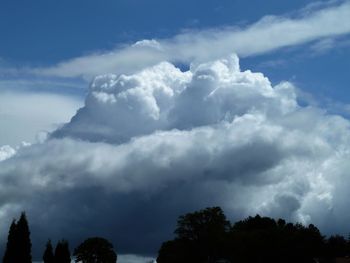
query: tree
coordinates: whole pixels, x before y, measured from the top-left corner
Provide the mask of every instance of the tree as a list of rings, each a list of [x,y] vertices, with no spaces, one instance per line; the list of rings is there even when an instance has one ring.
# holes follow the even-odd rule
[[[175,240],[163,243],[156,261],[160,263],[167,262],[213,262],[216,260],[224,257],[224,251],[223,251],[226,235],[230,228],[230,222],[226,218],[221,208],[219,207],[211,207],[178,217],[177,226],[175,233],[177,236]]]
[[[113,245],[107,240],[103,238],[97,237],[93,237],[87,239],[77,247],[74,251],[74,256],[76,257],[75,262],[91,263],[117,263],[117,256],[113,248]]]
[[[43,255],[43,259],[44,263],[54,263],[55,261],[54,252],[53,254],[53,249],[52,245],[51,240],[48,240],[47,245],[46,243],[46,248]]]
[[[24,212],[23,211],[17,224],[16,245],[17,245],[16,250],[17,258],[17,262],[26,263],[31,263],[32,261],[31,250],[32,244],[31,246],[30,233],[29,228],[26,216]]]
[[[16,220],[14,219],[11,224],[9,231],[7,244],[5,252],[3,259],[3,263],[11,263],[15,261],[16,259],[16,229],[17,227]]]
[[[11,263],[15,262],[28,263],[32,262],[31,250],[31,246],[30,233],[28,224],[26,216],[24,212],[22,212],[20,218],[17,223],[14,219],[10,227],[7,245],[3,260],[4,263]]]
[[[330,261],[322,261],[340,256],[349,255],[346,240],[342,237],[332,237],[326,244],[324,239],[317,227],[311,224],[307,227],[297,223],[288,223],[282,219],[277,220],[267,217],[262,217],[258,215],[236,222],[233,226],[227,221],[223,212],[219,207],[213,207],[184,215],[179,217],[176,230],[175,229],[176,238],[163,243],[159,251],[157,263],[212,263],[216,262],[265,263],[292,263],[296,262],[301,263],[310,263],[315,262],[315,257],[321,260],[318,262],[332,262]],[[328,259],[324,257],[327,250],[330,255]]]
[[[219,207],[206,208],[206,209],[187,214],[179,217],[177,224],[177,228],[175,231],[179,239],[186,239],[190,240],[197,241],[205,239],[206,240],[214,238],[220,236],[229,230],[230,226],[230,222],[226,218],[221,208]]]
[[[348,255],[349,254],[349,250],[348,243],[344,237],[339,235],[333,235],[329,237],[326,244],[328,257],[343,257]]]
[[[55,263],[70,263],[71,261],[69,246],[68,242],[66,240],[62,240],[57,243],[55,251]]]

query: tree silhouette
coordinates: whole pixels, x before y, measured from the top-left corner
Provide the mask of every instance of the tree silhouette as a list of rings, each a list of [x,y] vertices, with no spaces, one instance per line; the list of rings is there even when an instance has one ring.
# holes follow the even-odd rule
[[[349,251],[349,245],[345,238],[342,236],[338,235],[334,235],[329,237],[326,244],[327,244],[327,255],[329,258],[343,256],[347,256]]]
[[[257,262],[262,263],[278,263],[282,262],[289,263],[308,263],[315,262],[315,258],[320,259],[318,262],[326,263],[333,262],[330,260],[336,257],[349,255],[349,250],[345,238],[333,237],[327,243],[316,226],[311,224],[306,227],[301,224],[286,223],[284,219],[275,220],[271,218],[258,216],[249,217],[241,221],[236,222],[233,226],[227,221],[223,212],[219,207],[213,207],[180,216],[177,222],[177,227],[175,231],[176,237],[172,240],[163,243],[159,251],[157,263],[204,263],[227,262],[253,263]],[[331,256],[327,258],[327,250]]]
[[[85,263],[113,263],[117,262],[117,256],[113,248],[113,245],[107,240],[103,238],[97,237],[87,239],[76,248],[74,252],[74,256],[76,257],[75,261]]]
[[[43,259],[44,263],[55,263],[55,259],[53,251],[53,247],[51,241],[52,240],[48,240],[47,245],[46,243],[46,248],[43,255]]]
[[[222,235],[229,230],[230,224],[220,207],[211,207],[206,209],[187,214],[179,217],[177,224],[177,228],[175,231],[179,239],[185,239],[197,241],[205,239],[210,239],[215,238]]]
[[[5,253],[3,259],[3,263],[10,263],[15,262],[16,258],[16,232],[17,225],[15,220],[13,220],[10,227],[8,237]]]
[[[324,239],[317,228],[313,224],[306,227],[300,224],[287,223],[281,219],[275,221],[274,219],[257,215],[235,223],[230,232],[228,242],[228,253],[229,257],[232,261],[247,262],[314,262],[313,258],[322,257],[322,247],[324,243]]]
[[[220,207],[211,207],[206,209],[187,214],[179,217],[175,233],[177,236],[175,240],[164,243],[159,252],[157,262],[211,262],[224,256],[224,250],[223,252],[226,234],[230,228],[230,224]]]
[[[32,261],[31,250],[31,246],[30,233],[28,224],[26,216],[24,212],[23,211],[17,224],[16,244],[17,252],[16,250],[17,258],[17,262],[26,263],[31,263]]]
[[[71,261],[69,246],[68,242],[66,240],[62,240],[57,243],[55,251],[55,263],[70,263]]]
[[[32,261],[31,250],[31,246],[30,233],[28,224],[26,216],[24,212],[22,212],[20,218],[17,223],[14,219],[10,227],[6,249],[3,260],[4,263],[12,263],[16,262],[27,263],[31,263]]]

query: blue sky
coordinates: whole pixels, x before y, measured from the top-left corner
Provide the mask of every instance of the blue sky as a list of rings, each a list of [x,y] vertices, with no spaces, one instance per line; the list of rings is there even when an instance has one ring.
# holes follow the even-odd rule
[[[47,238],[60,239],[63,232],[74,246],[85,236],[104,235],[117,244],[122,254],[155,255],[160,243],[171,236],[177,215],[215,204],[222,206],[231,220],[241,219],[255,213],[318,225],[324,233],[349,233],[350,213],[344,213],[348,208],[350,141],[350,0],[310,1],[253,0],[179,1],[151,0],[73,0],[37,0],[33,1],[0,0],[0,195],[0,237],[6,237],[7,223],[25,209],[32,224],[34,254],[37,258]],[[0,245],[6,241],[0,238]]]
[[[336,5],[337,1],[330,2],[300,1],[230,1],[226,0],[214,1],[135,1],[114,1],[110,0],[96,1],[17,1],[4,0],[1,4],[0,17],[0,31],[2,35],[2,40],[0,44],[0,65],[6,68],[15,68],[49,66],[74,58],[97,52],[107,52],[123,45],[130,44],[142,39],[156,39],[169,38],[186,30],[201,30],[231,26],[243,27],[251,25],[265,16],[272,15],[291,17],[298,17],[303,10],[321,8],[331,4]],[[317,95],[325,96],[346,103],[350,100],[350,95],[348,87],[349,78],[347,71],[350,62],[349,41],[345,34],[337,38],[328,39],[328,45],[324,45],[324,50],[314,50],[310,48],[315,42],[275,50],[271,53],[254,56],[242,60],[242,67],[262,71],[275,83],[285,80],[293,80],[303,89]],[[9,76],[6,71],[0,74],[6,80]],[[80,93],[75,91],[64,91],[65,92]],[[55,92],[61,92],[58,87]],[[32,75],[25,78],[34,78]]]
[[[313,1],[284,1],[270,0],[262,2],[258,0],[244,1],[221,0],[217,1],[169,1],[153,0],[147,1],[133,0],[71,1],[67,0],[59,1],[49,1],[41,0],[35,1],[3,0],[1,4],[0,17],[0,29],[3,40],[0,47],[1,57],[6,60],[18,64],[23,63],[48,64],[78,56],[97,50],[109,50],[120,44],[133,42],[147,38],[159,38],[172,36],[187,28],[203,28],[230,25],[242,25],[254,22],[266,15],[280,15],[298,10]]]

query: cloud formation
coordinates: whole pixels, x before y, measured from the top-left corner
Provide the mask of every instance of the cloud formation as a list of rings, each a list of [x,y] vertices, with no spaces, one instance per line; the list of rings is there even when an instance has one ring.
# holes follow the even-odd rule
[[[93,54],[72,59],[48,68],[37,68],[28,72],[41,75],[65,77],[93,77],[99,74],[110,73],[133,73],[145,67],[153,65],[165,60],[175,63],[188,63],[194,61],[202,62],[224,56],[233,51],[242,57],[264,53],[285,47],[299,45],[319,40],[332,38],[350,33],[350,26],[348,22],[350,15],[350,1],[331,1],[326,5],[311,5],[306,9],[302,10],[297,16],[267,16],[255,23],[242,28],[235,27],[217,28],[199,31],[188,31],[168,39],[144,40],[132,45],[125,45],[109,52]],[[316,49],[323,48],[328,45],[329,41],[316,45]]]
[[[64,137],[68,136],[93,141],[121,142],[126,141],[133,137],[152,133],[157,130],[186,129],[207,125],[211,125],[225,120],[232,121],[235,116],[254,110],[268,114],[281,115],[295,109],[296,105],[293,89],[289,84],[283,83],[273,89],[268,79],[259,73],[253,73],[249,71],[241,72],[237,55],[232,55],[225,59],[199,64],[192,64],[190,71],[182,72],[172,64],[164,62],[131,75],[123,75],[119,76],[111,74],[97,77],[91,85],[89,94],[86,99],[85,105],[68,124],[54,132],[53,137]]]
[[[116,75],[110,74],[97,77],[92,83],[84,105],[66,125],[58,129],[44,142],[22,148],[12,157],[0,162],[1,222],[9,222],[15,212],[25,209],[31,222],[33,238],[37,244],[44,244],[48,237],[55,239],[66,237],[74,245],[89,236],[101,235],[112,240],[120,253],[155,254],[161,242],[170,237],[178,215],[208,206],[218,205],[223,207],[230,219],[234,220],[257,213],[307,223],[312,222],[329,232],[346,232],[350,214],[344,212],[348,206],[347,194],[350,183],[347,175],[349,170],[350,122],[342,117],[328,114],[321,109],[309,106],[300,107],[294,85],[286,82],[273,86],[263,74],[240,70],[238,56],[232,55],[221,59],[200,63],[194,62],[188,71],[183,72],[167,61],[130,75]]]

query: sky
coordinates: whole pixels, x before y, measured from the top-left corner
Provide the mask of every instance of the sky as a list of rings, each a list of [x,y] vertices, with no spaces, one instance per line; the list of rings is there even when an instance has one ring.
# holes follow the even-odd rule
[[[161,243],[171,238],[178,215],[209,206],[221,206],[232,222],[256,213],[319,226],[323,233],[350,233],[347,193],[350,183],[348,162],[350,151],[350,74],[350,1],[276,1],[227,1],[162,1],[158,0],[44,1],[1,0],[0,17],[0,235],[0,244],[4,247],[7,229],[12,219],[25,209],[31,224],[34,258],[40,259],[46,240],[68,239],[73,247],[89,236],[104,236],[114,243],[119,254],[125,254],[121,262],[145,262],[156,255]]]

